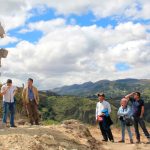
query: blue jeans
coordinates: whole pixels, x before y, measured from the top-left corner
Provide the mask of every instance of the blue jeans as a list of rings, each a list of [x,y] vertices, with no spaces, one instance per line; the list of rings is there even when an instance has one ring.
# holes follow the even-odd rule
[[[120,121],[121,123],[122,135],[122,139],[124,142],[125,138],[125,127],[127,129],[130,140],[132,139],[132,134],[130,128],[130,126],[126,126],[125,121]]]
[[[13,128],[14,124],[14,103],[4,102],[3,103],[3,123],[7,123],[7,119],[8,111],[9,108],[10,116],[10,124]]]

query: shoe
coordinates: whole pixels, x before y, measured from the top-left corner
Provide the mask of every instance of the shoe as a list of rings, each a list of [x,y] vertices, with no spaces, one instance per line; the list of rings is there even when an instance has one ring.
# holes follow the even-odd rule
[[[31,127],[33,124],[34,126],[33,122],[30,122]]]
[[[102,142],[108,142],[108,140],[104,139],[103,138]]]
[[[120,141],[117,142],[119,143],[124,143],[125,141],[124,140],[120,140]]]
[[[147,137],[148,141],[147,144],[150,144],[150,137]]]
[[[35,125],[41,125],[39,123],[35,123]]]
[[[140,144],[140,140],[138,139],[137,138],[136,144]]]
[[[114,140],[109,140],[113,143],[114,143]]]
[[[11,128],[17,128],[17,126],[15,125],[11,126],[9,127]]]
[[[2,128],[7,128],[7,124],[6,123],[2,123],[2,127],[1,125]]]
[[[133,139],[130,139],[130,143],[133,144]]]

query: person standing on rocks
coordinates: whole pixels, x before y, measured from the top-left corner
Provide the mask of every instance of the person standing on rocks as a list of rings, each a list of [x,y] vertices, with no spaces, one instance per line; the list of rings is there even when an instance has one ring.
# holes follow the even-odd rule
[[[27,109],[28,114],[29,118],[29,123],[30,121],[31,125],[33,125],[35,121],[35,125],[39,125],[39,116],[38,111],[39,97],[37,88],[34,86],[33,85],[33,79],[29,78],[27,83],[27,87],[24,88],[22,94],[23,102],[25,106]]]
[[[132,133],[130,127],[130,126],[131,125],[127,124],[127,120],[125,119],[133,117],[132,116],[132,111],[130,107],[127,102],[127,99],[123,98],[122,100],[121,98],[121,105],[119,109],[117,114],[120,121],[121,127],[122,138],[119,142],[118,140],[119,143],[124,143],[125,141],[125,128],[127,129],[130,140],[130,143],[133,144],[133,138]]]
[[[14,108],[15,110],[14,103],[14,97],[17,91],[17,87],[13,86],[12,84],[12,80],[10,79],[8,79],[6,83],[7,84],[4,84],[1,88],[1,93],[3,96],[3,120],[2,118],[3,126],[6,127],[7,125],[7,120],[8,108],[10,112],[10,127],[16,127],[14,123],[14,116],[15,112]]]
[[[150,143],[150,135],[147,129],[146,128],[145,123],[143,118],[144,114],[144,102],[141,98],[141,96],[140,92],[133,92],[133,93],[126,95],[125,98],[132,103],[132,108],[134,121],[134,125],[137,142],[135,143],[140,143],[140,137],[139,128],[138,126],[139,124],[142,129],[144,133],[148,140],[148,143]]]
[[[98,97],[99,101],[96,106],[96,120],[99,124],[100,129],[103,137],[103,140],[101,140],[107,142],[108,140],[108,139],[112,142],[114,142],[114,140],[111,129],[110,128],[110,127],[113,123],[110,117],[111,109],[109,102],[108,103],[105,99],[105,97],[104,93],[98,93]]]

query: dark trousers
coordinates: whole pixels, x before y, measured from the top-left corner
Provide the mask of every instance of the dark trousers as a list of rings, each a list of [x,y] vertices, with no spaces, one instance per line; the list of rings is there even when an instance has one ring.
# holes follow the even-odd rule
[[[29,101],[29,103],[27,105],[28,114],[30,123],[33,125],[34,121],[36,123],[34,124],[39,124],[39,120],[38,107],[35,101],[36,100],[31,100],[33,101]]]
[[[137,140],[141,140],[140,139],[139,127],[138,126],[139,124],[142,129],[144,133],[147,138],[150,138],[150,134],[149,134],[147,129],[146,128],[145,123],[143,119],[143,118],[138,117],[134,117],[134,125],[136,137]]]
[[[14,107],[14,103],[4,102],[3,103],[3,123],[7,123],[7,119],[8,111],[9,109],[10,115],[10,124],[13,128],[14,124],[14,111],[15,113]]]
[[[112,132],[109,125],[104,121],[103,122],[99,122],[99,126],[104,140],[108,141],[109,138],[110,142],[112,140],[114,140],[112,133]]]

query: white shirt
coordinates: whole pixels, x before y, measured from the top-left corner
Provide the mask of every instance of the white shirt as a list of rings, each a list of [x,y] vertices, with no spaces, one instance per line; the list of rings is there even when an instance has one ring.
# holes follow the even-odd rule
[[[16,89],[17,91],[17,87],[15,86],[11,86],[3,96],[3,100],[4,102],[8,102],[13,103],[14,101],[14,93]],[[7,85],[3,85],[1,88],[1,92],[3,92],[7,89]]]
[[[108,102],[104,100],[103,102],[98,102],[96,106],[96,118],[97,120],[97,116],[101,115],[103,110],[106,109],[108,109],[108,112],[110,115],[111,109],[109,102]]]

